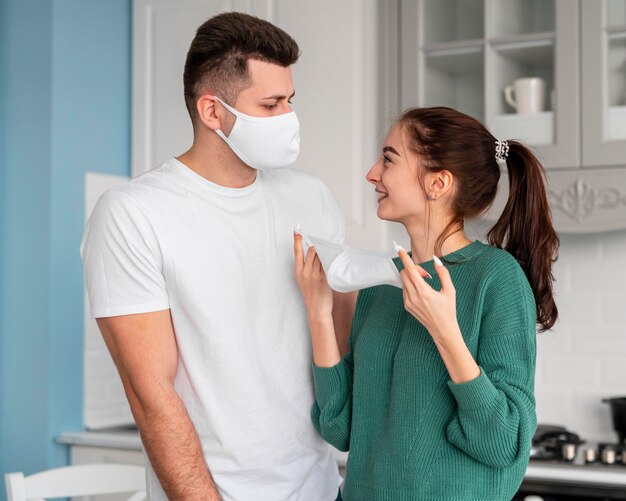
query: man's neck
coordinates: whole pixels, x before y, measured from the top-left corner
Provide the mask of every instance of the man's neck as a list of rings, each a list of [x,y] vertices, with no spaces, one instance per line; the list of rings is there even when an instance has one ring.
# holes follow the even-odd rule
[[[257,174],[256,170],[244,164],[222,139],[215,135],[200,142],[197,138],[191,148],[176,159],[199,175],[216,184],[229,188],[244,188],[254,182]]]

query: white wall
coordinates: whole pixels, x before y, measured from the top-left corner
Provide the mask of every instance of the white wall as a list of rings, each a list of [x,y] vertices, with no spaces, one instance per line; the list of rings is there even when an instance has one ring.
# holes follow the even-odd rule
[[[559,258],[554,268],[556,301],[560,317],[552,331],[539,334],[536,378],[537,422],[566,426],[587,441],[618,441],[613,429],[608,404],[602,404],[602,397],[626,396],[626,232],[578,235],[560,235],[561,243]],[[467,229],[473,238],[482,237],[489,227],[484,224],[472,225]]]
[[[539,335],[536,386],[538,421],[566,425],[587,440],[617,441],[617,437],[613,431],[608,405],[600,401],[605,396],[626,396],[626,231],[588,235],[561,235],[560,257],[555,267],[557,305],[560,310],[560,319],[552,331]]]

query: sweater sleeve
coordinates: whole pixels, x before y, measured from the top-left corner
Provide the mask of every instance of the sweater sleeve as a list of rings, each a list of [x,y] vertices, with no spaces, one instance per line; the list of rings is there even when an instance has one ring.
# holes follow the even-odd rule
[[[527,461],[536,424],[534,385],[536,346],[536,306],[530,285],[516,262],[504,270],[500,270],[488,286],[485,292],[478,345],[477,362],[480,368],[480,375],[472,381],[456,384],[450,381],[448,386],[457,403],[457,409],[447,428],[447,437],[450,442],[479,462],[496,468],[508,468],[520,461]]]
[[[337,365],[329,368],[324,368],[313,366],[313,373],[315,388],[315,401],[312,407],[311,416],[315,427],[323,439],[341,451],[347,451],[349,448],[351,428],[352,399],[353,361],[352,351],[349,351]]]

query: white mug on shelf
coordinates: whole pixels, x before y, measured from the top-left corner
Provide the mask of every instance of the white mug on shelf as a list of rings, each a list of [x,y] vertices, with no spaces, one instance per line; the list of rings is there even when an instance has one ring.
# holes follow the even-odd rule
[[[506,101],[520,114],[529,114],[543,112],[545,105],[545,81],[537,77],[516,79],[513,84],[505,87],[504,91]]]

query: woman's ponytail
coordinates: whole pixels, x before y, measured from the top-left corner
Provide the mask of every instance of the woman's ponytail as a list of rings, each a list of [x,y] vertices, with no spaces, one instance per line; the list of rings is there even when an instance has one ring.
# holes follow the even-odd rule
[[[559,243],[559,238],[553,227],[545,186],[545,173],[540,163],[529,149],[517,141],[508,141],[509,151],[506,161],[509,179],[509,196],[501,216],[486,236],[491,245],[504,249],[516,258],[525,272],[533,291],[537,305],[537,321],[541,326],[541,332],[550,329],[556,321],[558,312],[553,296],[553,285],[552,263],[556,260]]]
[[[532,288],[537,306],[537,319],[541,332],[550,329],[559,315],[553,296],[552,264],[556,259],[559,239],[553,227],[546,191],[544,170],[538,160],[528,148],[516,141],[500,142],[477,120],[465,114],[446,107],[408,109],[399,119],[410,140],[410,148],[423,159],[423,168],[430,172],[449,171],[455,177],[456,190],[451,206],[452,220],[448,228],[441,234],[436,243],[440,247],[453,231],[447,231],[462,226],[465,220],[480,217],[492,204],[496,196],[500,174],[497,160],[506,157],[509,179],[509,197],[502,214],[487,236],[490,245],[507,250],[519,262]]]

